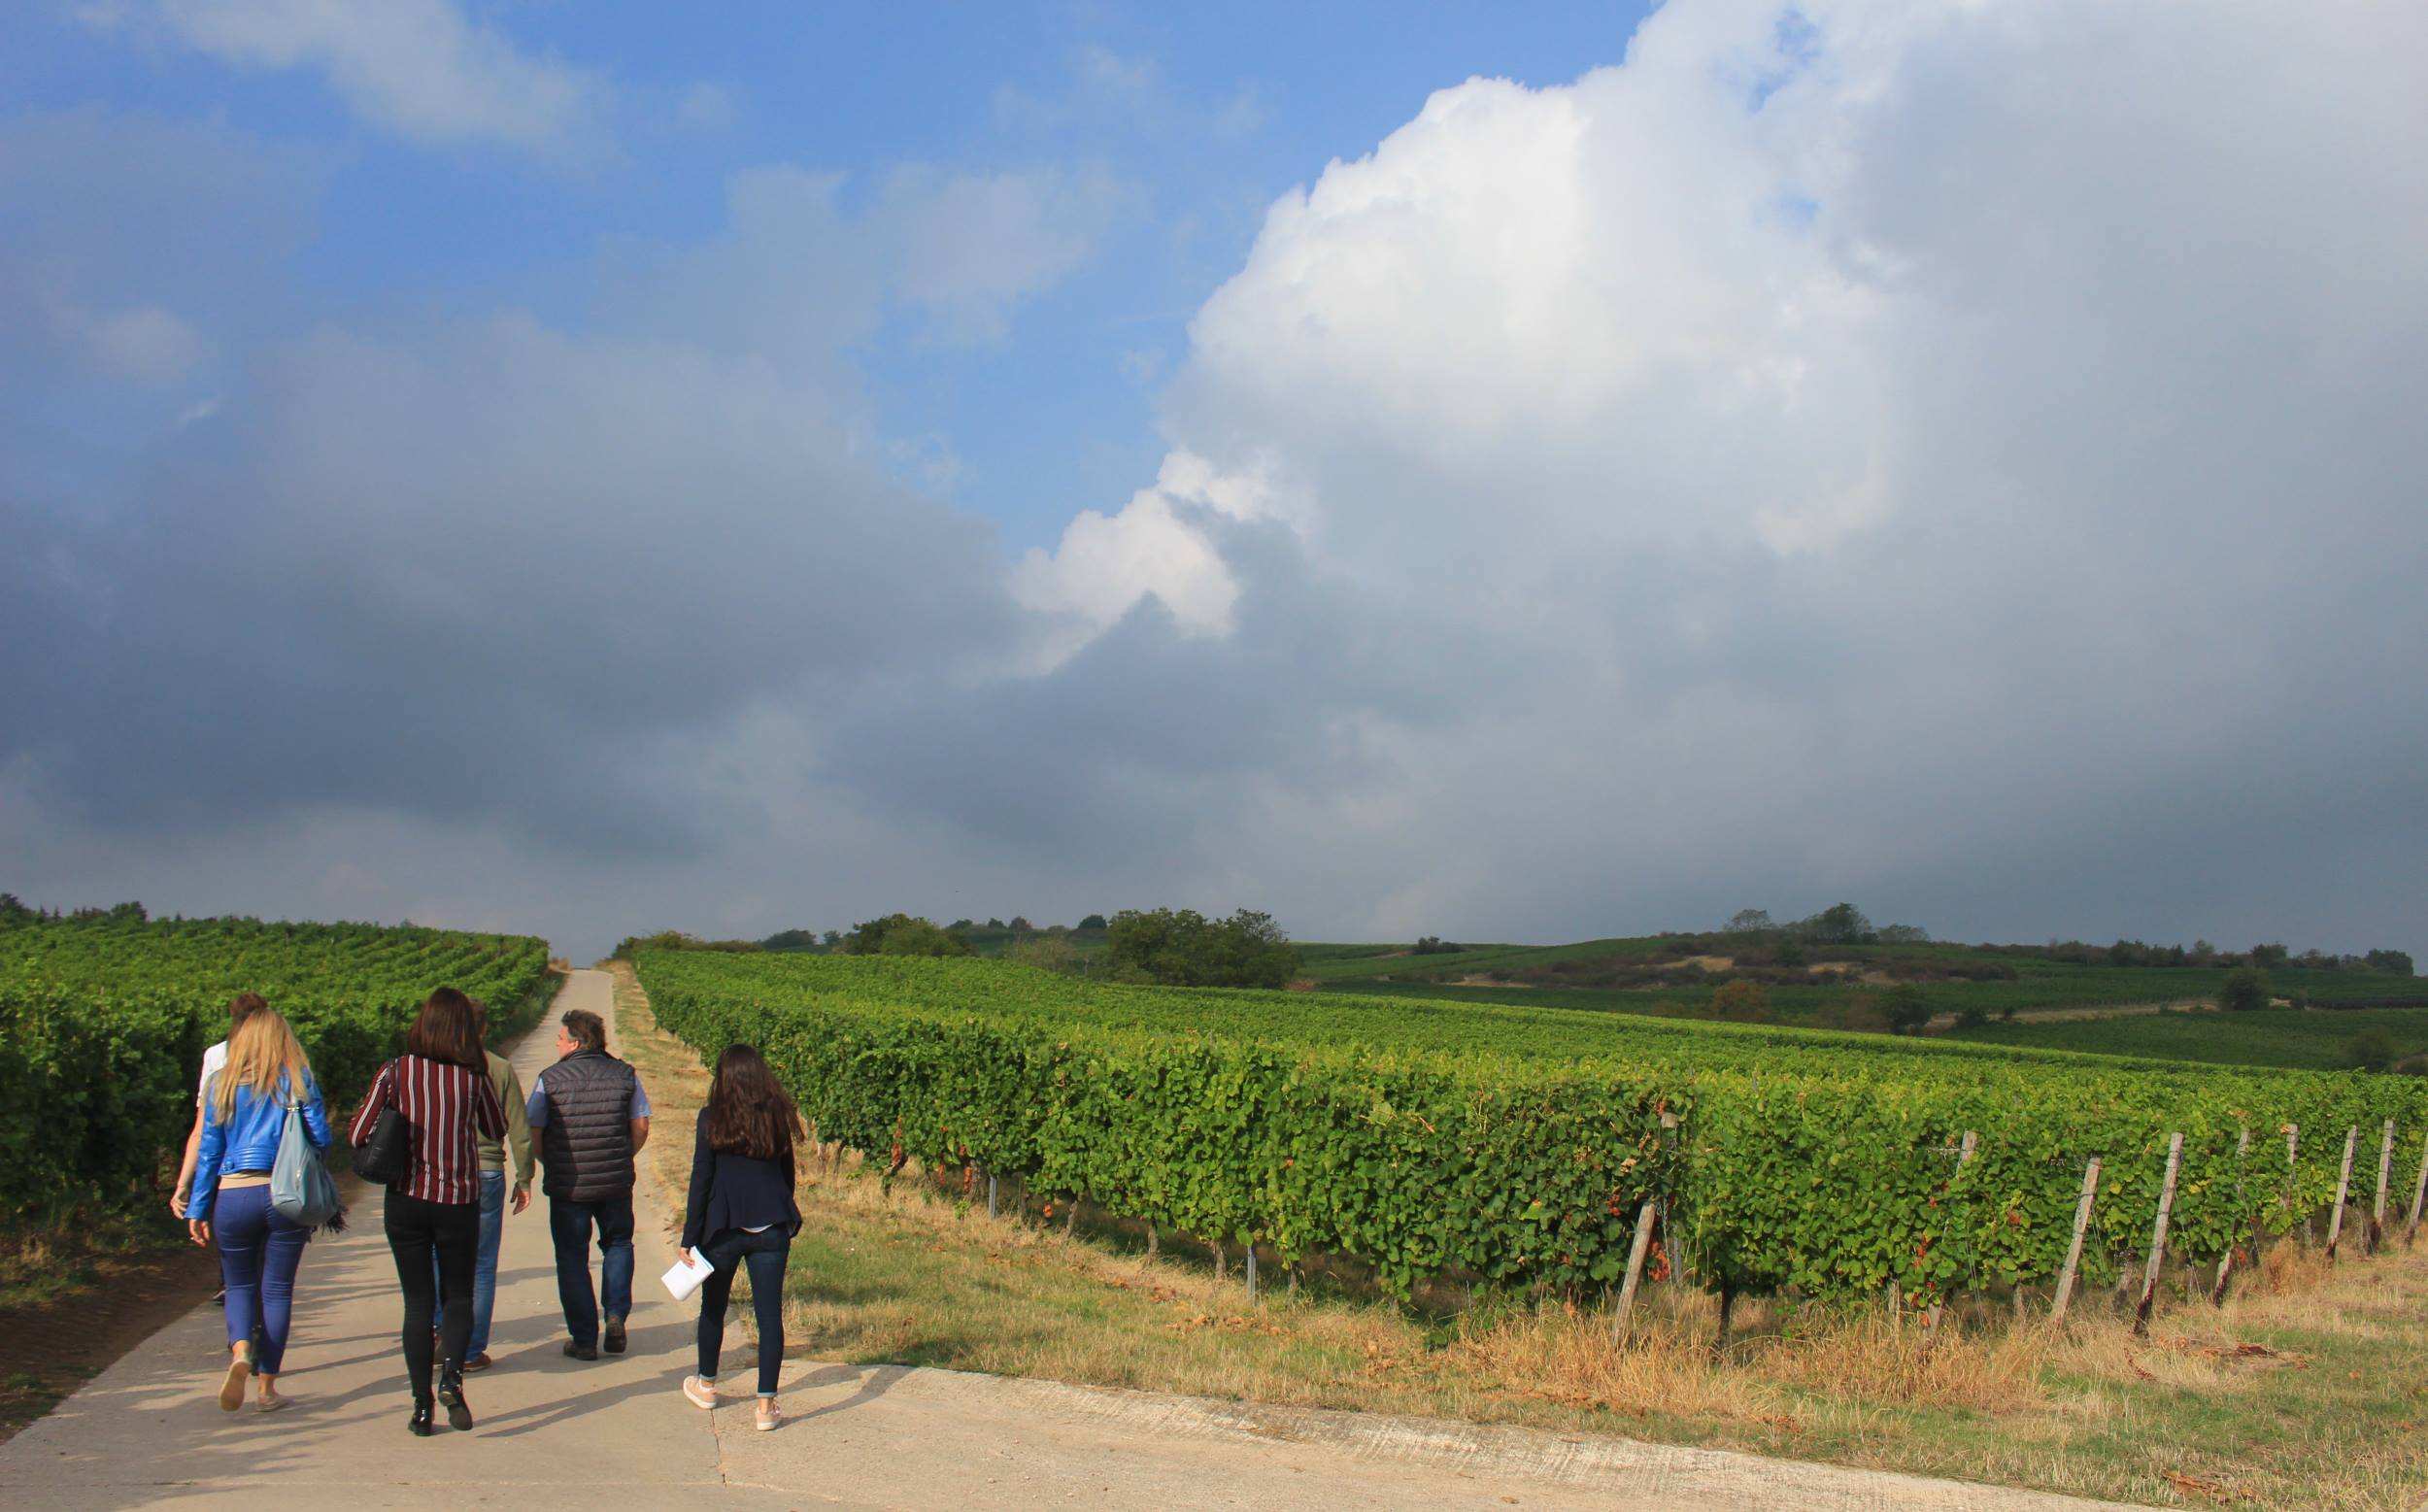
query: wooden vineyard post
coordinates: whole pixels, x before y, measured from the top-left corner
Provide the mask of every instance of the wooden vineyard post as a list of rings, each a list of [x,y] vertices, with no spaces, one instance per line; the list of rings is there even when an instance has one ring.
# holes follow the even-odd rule
[[[2395,1126],[2395,1121],[2389,1117],[2383,1124],[2380,1156],[2371,1217],[2365,1242],[2365,1253],[2376,1255],[2382,1243],[2387,1193],[2391,1170]]]
[[[1150,1219],[1146,1225],[1146,1258],[1150,1260],[1156,1260],[1160,1253],[1160,1231],[1158,1226]]]
[[[2297,1157],[2299,1129],[2297,1125],[2288,1124],[2285,1127],[2287,1154],[2287,1172],[2285,1188],[2284,1204],[2289,1210],[2293,1208],[2298,1196],[2298,1177]],[[2302,1215],[2302,1242],[2306,1248],[2313,1238],[2310,1215],[2306,1213]]]
[[[1258,1297],[1258,1264],[1254,1238],[1252,1234],[1246,1241],[1245,1275],[1248,1302],[1251,1307],[1257,1306]]]
[[[2428,1134],[2423,1134],[2421,1162],[2409,1213],[2404,1240],[2406,1248],[2411,1247],[2421,1223],[2423,1198],[2428,1198]]]
[[[1630,1318],[1648,1251],[1655,1211],[1655,1200],[1648,1197],[1641,1203],[1636,1224],[1629,1259],[1615,1311],[1612,1327],[1614,1338],[1623,1342],[1628,1333]]]
[[[998,1188],[998,1178],[991,1170],[987,1179],[987,1209],[990,1220],[999,1217]]]
[[[2232,1272],[2237,1247],[2231,1226],[2227,1234],[2225,1254],[2221,1257],[2209,1298],[2214,1306],[2222,1306]],[[2242,1210],[2241,1203],[2244,1200],[2243,1180],[2243,1164],[2249,1142],[2249,1129],[2243,1126],[2239,1133],[2236,1157],[2238,1215]],[[2254,1225],[2254,1245],[2256,1245],[2256,1225]],[[2257,1260],[2257,1253],[2254,1247],[2253,1261]]]
[[[2171,1134],[2168,1157],[2154,1226],[2153,1236],[2133,1330],[2137,1336],[2146,1333],[2164,1255],[2169,1219],[2178,1178],[2183,1135],[2177,1132]]]
[[[1950,1188],[1973,1156],[1977,1145],[1977,1132],[1968,1129],[1963,1134],[1957,1159],[1955,1175],[1951,1177]],[[1936,1330],[1941,1319],[1945,1303],[1943,1295],[1937,1295],[1926,1312],[1926,1327]]]
[[[2334,1207],[2330,1219],[2326,1255],[2331,1263],[2336,1260],[2349,1189],[2349,1181],[2357,1141],[2357,1126],[2348,1127]]]
[[[2101,1168],[2101,1159],[2094,1157],[2087,1161],[2069,1248],[2061,1271],[2052,1304],[2051,1321],[2062,1323],[2066,1315],[2076,1275],[2087,1227],[2092,1213]]]
[[[1658,1191],[1640,1203],[1626,1269],[1612,1323],[1613,1341],[1623,1341],[1628,1335],[1633,1306],[1639,1288],[1652,1235],[1658,1221],[1666,1216]],[[1679,1116],[1664,1107],[1658,1115],[1665,1144],[1680,1122]]]

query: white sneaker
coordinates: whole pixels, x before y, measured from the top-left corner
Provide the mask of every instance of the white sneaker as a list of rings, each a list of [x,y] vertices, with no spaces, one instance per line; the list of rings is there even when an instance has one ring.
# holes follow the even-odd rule
[[[783,1419],[782,1411],[774,1398],[760,1397],[758,1402],[754,1426],[757,1430],[763,1431],[774,1430],[782,1425]]]
[[[696,1375],[685,1377],[682,1386],[683,1393],[691,1403],[704,1410],[713,1410],[718,1404],[718,1397],[713,1384]]]

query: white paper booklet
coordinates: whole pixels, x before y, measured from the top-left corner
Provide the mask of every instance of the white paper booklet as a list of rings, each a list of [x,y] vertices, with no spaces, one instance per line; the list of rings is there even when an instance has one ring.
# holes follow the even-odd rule
[[[714,1266],[703,1258],[696,1258],[688,1262],[679,1257],[676,1263],[663,1274],[662,1282],[675,1299],[679,1301],[686,1299],[707,1279],[714,1273]]]

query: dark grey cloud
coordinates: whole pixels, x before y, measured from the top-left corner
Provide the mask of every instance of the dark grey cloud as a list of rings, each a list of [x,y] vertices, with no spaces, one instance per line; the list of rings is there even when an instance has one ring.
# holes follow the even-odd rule
[[[1062,228],[1105,214],[1084,179],[1039,173],[991,186],[912,174],[847,214],[826,178],[784,168],[736,180],[727,233],[701,247],[613,248],[594,322],[575,331],[469,308],[423,327],[327,326],[257,341],[220,410],[152,446],[126,498],[10,491],[0,635],[32,651],[0,675],[0,839],[73,900],[161,886],[190,908],[251,861],[244,906],[523,923],[591,948],[650,923],[743,933],[909,909],[1052,917],[1148,901],[1272,907],[1303,934],[1547,938],[1711,923],[1746,903],[1802,913],[1843,897],[1953,935],[2110,934],[2426,948],[2428,505],[2428,296],[2415,251],[2428,243],[2428,42],[2413,12],[2354,13],[2331,31],[2282,8],[2222,3],[2202,17],[2077,3],[1931,12],[1815,0],[1790,57],[1772,5],[1677,3],[1648,21],[1624,64],[1552,90],[1481,80],[1442,92],[1388,142],[1275,204],[1244,267],[1200,310],[1163,414],[1172,459],[1123,512],[1080,517],[1060,554],[1008,563],[988,525],[886,480],[850,354],[897,321],[987,339],[1003,306],[1072,264]],[[969,220],[1005,250],[942,249],[906,284],[890,250]],[[37,376],[69,358],[23,343],[6,360]]]

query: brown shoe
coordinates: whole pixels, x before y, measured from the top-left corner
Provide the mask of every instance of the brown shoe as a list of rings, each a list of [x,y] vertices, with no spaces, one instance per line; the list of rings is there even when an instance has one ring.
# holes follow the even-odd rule
[[[232,1354],[219,1394],[219,1403],[223,1411],[234,1412],[242,1407],[253,1369],[249,1345],[239,1346]]]
[[[464,1361],[462,1368],[464,1372],[469,1373],[486,1370],[491,1367],[493,1363],[491,1357],[485,1351]]]

